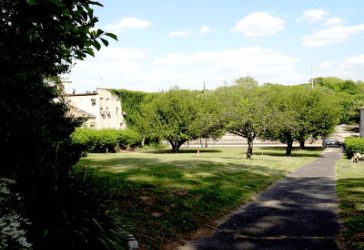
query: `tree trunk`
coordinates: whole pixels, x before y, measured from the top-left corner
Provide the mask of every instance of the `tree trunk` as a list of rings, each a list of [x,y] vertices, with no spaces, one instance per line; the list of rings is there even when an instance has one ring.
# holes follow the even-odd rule
[[[185,141],[173,141],[171,140],[169,141],[172,147],[172,153],[176,153],[178,152],[180,147]]]
[[[305,147],[305,140],[303,139],[301,140],[300,141],[300,149],[304,149]]]
[[[252,137],[248,137],[247,139],[248,143],[247,154],[247,156],[250,160],[253,154],[253,144],[254,138]]]
[[[177,145],[172,145],[172,153],[177,153],[179,149],[179,146]]]
[[[288,139],[287,142],[286,156],[290,156],[291,154],[293,142],[293,139]]]

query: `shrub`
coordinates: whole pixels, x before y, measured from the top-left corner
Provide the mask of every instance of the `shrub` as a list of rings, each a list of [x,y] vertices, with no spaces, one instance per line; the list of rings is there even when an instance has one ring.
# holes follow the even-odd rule
[[[364,138],[351,137],[347,137],[345,140],[345,147],[348,157],[352,157],[354,153],[358,153],[356,152],[363,154],[364,152]]]
[[[15,181],[5,178],[0,178],[0,249],[32,249],[32,244],[28,243],[25,235],[26,231],[25,230],[30,224],[27,219],[20,216],[14,209],[14,207],[19,205],[18,195],[16,195],[9,190],[9,186],[15,184]]]
[[[124,148],[128,146],[131,147],[141,146],[142,138],[142,136],[137,132],[133,130],[123,130],[121,133],[119,143],[120,147]]]
[[[86,128],[78,128],[71,136],[73,146],[80,148],[85,152],[92,152],[96,153],[105,152],[107,148],[110,152],[114,149],[132,147],[140,146],[142,139],[141,135],[137,132],[133,130],[129,130],[107,129],[97,130]]]

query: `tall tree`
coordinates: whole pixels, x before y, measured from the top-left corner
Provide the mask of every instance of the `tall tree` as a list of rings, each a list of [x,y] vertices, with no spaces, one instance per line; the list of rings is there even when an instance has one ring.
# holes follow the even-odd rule
[[[80,124],[78,120],[66,116],[69,107],[63,102],[52,101],[60,95],[59,81],[54,85],[48,84],[45,79],[69,72],[74,61],[84,59],[87,54],[94,55],[93,48],[99,50],[102,42],[105,46],[109,42],[102,36],[107,36],[116,39],[116,35],[99,30],[92,30],[98,20],[93,14],[92,5],[102,6],[99,2],[87,0],[1,0],[0,5],[0,62],[2,66],[0,73],[1,90],[0,95],[0,144],[5,145],[0,152],[1,159],[5,159],[1,165],[0,175],[15,179],[17,183],[12,190],[20,194],[21,203],[16,210],[32,223],[27,230],[27,237],[36,249],[66,249],[83,248],[87,245],[102,247],[102,243],[96,237],[105,238],[100,234],[95,237],[89,236],[94,226],[86,208],[87,196],[81,195],[79,187],[73,180],[71,168],[81,155],[69,144],[69,137],[75,127]],[[84,229],[80,223],[87,220],[91,221]],[[95,208],[92,212],[96,219],[99,210]]]

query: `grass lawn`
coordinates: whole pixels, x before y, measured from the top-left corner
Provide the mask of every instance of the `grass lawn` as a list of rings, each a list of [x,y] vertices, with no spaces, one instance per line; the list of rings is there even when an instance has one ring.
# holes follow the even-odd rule
[[[301,150],[295,149],[290,157],[285,157],[285,148],[262,148],[254,147],[253,160],[243,159],[242,152],[246,153],[246,148],[216,148],[200,149],[200,156],[196,155],[197,149],[181,149],[180,153],[172,154],[169,149],[129,153],[90,154],[77,163],[76,168],[86,166],[88,170],[93,169],[95,177],[113,192],[117,198],[113,207],[109,209],[109,214],[124,224],[125,230],[133,234],[146,248],[159,249],[166,239],[178,239],[179,234],[193,230],[201,226],[205,223],[218,218],[241,205],[246,201],[251,200],[252,195],[266,189],[269,185],[282,178],[288,173],[301,166],[312,161],[321,154],[321,149]]]
[[[345,220],[345,230],[343,233],[344,246],[348,249],[364,249],[364,162],[354,163],[350,163],[350,159],[345,156],[336,164],[336,170],[338,175],[337,190],[340,200],[341,217]]]

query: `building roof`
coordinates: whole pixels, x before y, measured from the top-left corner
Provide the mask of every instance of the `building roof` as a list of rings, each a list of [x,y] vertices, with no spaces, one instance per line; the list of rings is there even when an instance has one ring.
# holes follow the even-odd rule
[[[360,107],[362,108],[359,108],[359,110],[364,110],[364,107]]]
[[[77,117],[83,117],[96,118],[96,116],[83,110],[76,107],[73,107],[73,105],[70,109],[69,113],[74,116]]]

